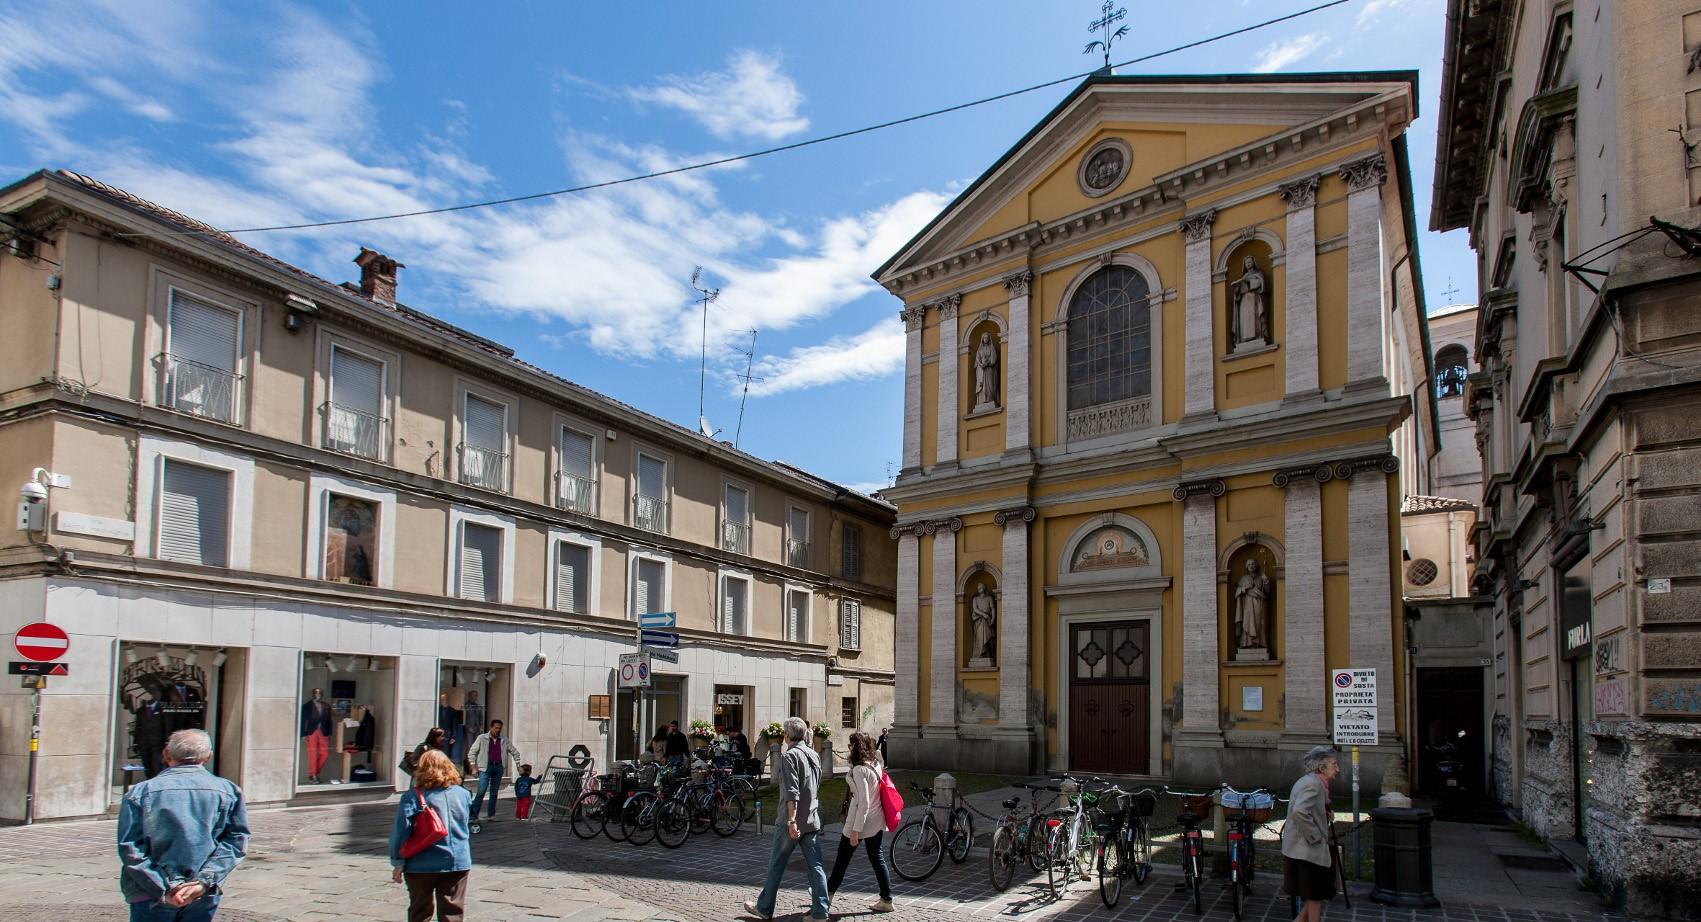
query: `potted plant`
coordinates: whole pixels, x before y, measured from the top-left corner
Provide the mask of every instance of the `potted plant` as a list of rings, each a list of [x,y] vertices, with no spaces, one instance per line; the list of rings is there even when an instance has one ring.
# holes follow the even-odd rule
[[[781,723],[777,722],[771,722],[761,733],[762,738],[771,742],[780,740],[783,736],[784,732]]]
[[[690,721],[688,735],[691,739],[706,742],[711,741],[716,735],[712,724],[706,720],[696,719]]]
[[[781,724],[777,722],[772,722],[760,731],[754,748],[753,757],[758,760],[767,760],[770,751],[780,750],[783,737],[783,730]]]
[[[824,722],[816,722],[813,727],[813,734],[816,739],[824,742],[832,737],[832,730],[828,724]]]

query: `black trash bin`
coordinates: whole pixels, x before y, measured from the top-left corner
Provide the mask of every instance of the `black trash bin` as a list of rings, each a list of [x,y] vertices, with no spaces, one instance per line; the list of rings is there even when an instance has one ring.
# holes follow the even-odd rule
[[[1440,902],[1434,895],[1431,830],[1434,814],[1427,809],[1407,808],[1378,808],[1370,811],[1374,832],[1375,888],[1370,899],[1379,904],[1418,908],[1439,906]]]

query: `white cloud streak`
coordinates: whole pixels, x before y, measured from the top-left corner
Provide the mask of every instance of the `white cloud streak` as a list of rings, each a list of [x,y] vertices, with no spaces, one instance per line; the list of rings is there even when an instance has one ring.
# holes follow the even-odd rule
[[[631,99],[676,109],[697,121],[715,136],[724,139],[747,137],[775,140],[806,130],[810,121],[797,113],[804,97],[792,79],[781,71],[778,59],[747,50],[734,54],[728,61],[726,71],[687,76],[665,75],[658,85],[628,90]]]
[[[763,396],[851,381],[883,377],[901,370],[905,359],[906,334],[899,320],[895,316],[855,336],[836,339],[826,343],[794,349],[784,356],[765,356],[757,363],[754,375],[764,379],[751,385],[752,396]]]
[[[1320,33],[1310,33],[1271,43],[1259,52],[1258,58],[1251,70],[1257,73],[1267,73],[1281,70],[1309,56],[1328,42],[1328,37]]]

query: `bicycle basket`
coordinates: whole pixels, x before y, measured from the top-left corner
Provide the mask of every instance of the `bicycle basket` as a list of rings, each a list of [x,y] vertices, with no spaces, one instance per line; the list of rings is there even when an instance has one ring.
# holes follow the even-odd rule
[[[1266,793],[1243,794],[1236,792],[1225,792],[1221,800],[1226,813],[1232,815],[1244,812],[1253,823],[1266,823],[1273,814],[1274,798],[1272,794]]]
[[[1127,809],[1128,813],[1131,817],[1148,818],[1154,815],[1157,804],[1157,800],[1154,795],[1148,793],[1123,795],[1128,800]]]
[[[1209,817],[1213,804],[1213,796],[1209,794],[1203,795],[1185,795],[1181,797],[1183,811],[1190,813],[1201,819]]]
[[[1110,812],[1101,810],[1092,813],[1092,825],[1095,832],[1102,836],[1109,835],[1118,829],[1122,823],[1124,813],[1120,811]]]

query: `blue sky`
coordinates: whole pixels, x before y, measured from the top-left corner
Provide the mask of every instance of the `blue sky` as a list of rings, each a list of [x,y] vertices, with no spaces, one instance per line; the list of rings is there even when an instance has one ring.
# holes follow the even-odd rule
[[[405,211],[551,189],[734,154],[873,123],[1085,71],[1097,61],[1081,54],[1098,2],[605,5],[530,2],[494,4],[157,4],[122,0],[48,6],[0,1],[0,181],[43,166],[74,168],[223,227],[250,227]],[[336,282],[354,278],[357,247],[370,245],[402,261],[401,300],[518,348],[521,357],[683,425],[696,423],[701,324],[688,279],[697,264],[723,293],[709,314],[707,418],[730,440],[737,423],[748,330],[759,330],[740,447],[868,490],[884,484],[900,453],[902,340],[896,302],[867,275],[1069,91],[1068,84],[957,114],[723,168],[522,205],[348,227],[248,235],[250,242]],[[1420,227],[1427,227],[1444,13],[1442,0],[1363,0],[1124,72],[1193,73],[1419,68],[1422,102],[1410,136]],[[1118,61],[1312,5],[1304,0],[1206,0],[1189,4],[1125,1],[1131,32],[1115,48]],[[1421,249],[1430,304],[1474,300],[1474,266],[1462,234],[1425,235]]]

